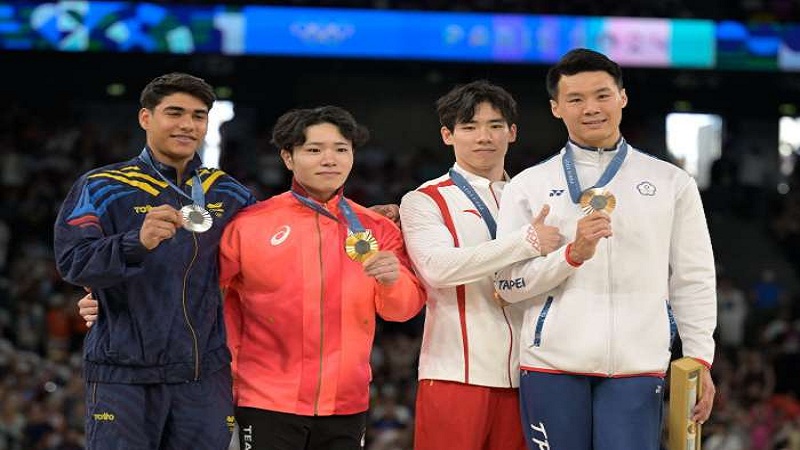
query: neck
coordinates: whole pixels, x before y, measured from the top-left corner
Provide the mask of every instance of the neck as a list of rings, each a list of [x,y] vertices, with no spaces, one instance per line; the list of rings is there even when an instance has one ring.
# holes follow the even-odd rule
[[[184,159],[176,159],[170,158],[166,156],[153,151],[152,154],[155,160],[160,163],[167,166],[171,167],[175,169],[177,174],[177,181],[179,182],[183,180],[183,176],[186,170],[188,164],[192,158]]]
[[[603,140],[593,141],[585,141],[576,139],[570,136],[570,140],[574,143],[583,148],[593,150],[601,149],[606,150],[615,150],[621,138],[621,134],[617,132],[614,136]]]
[[[464,167],[466,166],[459,164],[459,167],[463,170],[470,173],[487,179],[491,182],[496,182],[505,180],[505,173],[504,168],[501,164],[495,167],[487,168]]]
[[[293,184],[292,189],[299,194],[307,197],[320,203],[326,203],[332,199],[337,193],[339,189],[332,191],[326,191],[310,190],[305,186],[295,179],[293,179]]]

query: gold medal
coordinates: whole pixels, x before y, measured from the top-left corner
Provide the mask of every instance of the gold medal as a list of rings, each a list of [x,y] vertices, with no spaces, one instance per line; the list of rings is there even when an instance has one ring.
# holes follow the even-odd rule
[[[600,188],[592,188],[584,191],[581,195],[579,203],[580,207],[584,214],[588,215],[595,211],[603,211],[610,214],[614,209],[616,205],[616,200],[614,196],[610,191]]]
[[[377,241],[369,229],[362,232],[351,233],[347,238],[345,242],[345,250],[348,256],[353,260],[359,262],[363,262],[375,253],[379,251],[379,246]]]
[[[196,204],[190,204],[182,207],[180,211],[183,219],[183,228],[192,232],[202,233],[209,230],[212,226],[213,220],[209,212],[204,208]]]

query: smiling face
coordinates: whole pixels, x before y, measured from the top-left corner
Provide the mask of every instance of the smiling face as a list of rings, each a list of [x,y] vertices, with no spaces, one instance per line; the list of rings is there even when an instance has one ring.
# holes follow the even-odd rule
[[[285,149],[281,150],[281,156],[287,168],[293,172],[295,181],[305,188],[309,195],[316,200],[322,202],[329,200],[344,183],[349,175],[353,165],[354,157],[352,142],[343,137],[338,127],[330,123],[322,123],[306,127],[305,132],[305,142],[301,145],[296,146],[290,151]]]
[[[205,138],[208,125],[208,109],[203,101],[196,97],[185,93],[174,93],[163,98],[161,102],[152,109],[142,108],[139,113],[139,125],[146,131],[148,147],[152,150],[154,158],[164,164],[180,169],[184,167],[186,163],[192,159]]]
[[[467,122],[456,123],[452,131],[445,127],[441,128],[442,139],[448,145],[453,145],[456,162],[467,171],[494,181],[502,179],[504,167],[504,160],[510,143],[516,140],[516,125],[508,123],[501,113],[488,102],[482,102],[476,106],[474,116]]]
[[[610,74],[604,71],[580,72],[573,75],[562,75],[558,82],[557,93],[557,98],[550,101],[552,114],[556,117],[563,120],[571,139],[580,145],[588,147],[609,148],[614,146],[619,139],[621,134],[619,128],[622,116],[622,109],[627,105],[627,97],[624,89],[619,88]]]

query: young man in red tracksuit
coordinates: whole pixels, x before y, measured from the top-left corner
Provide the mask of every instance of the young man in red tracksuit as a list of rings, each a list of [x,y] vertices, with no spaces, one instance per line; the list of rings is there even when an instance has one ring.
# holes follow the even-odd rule
[[[278,450],[354,450],[363,448],[371,374],[369,362],[377,315],[392,321],[406,321],[417,314],[425,300],[424,290],[410,268],[400,230],[392,221],[343,197],[343,186],[353,165],[354,148],[366,142],[366,131],[344,109],[329,106],[291,111],[278,118],[272,138],[293,178],[291,189],[242,212],[225,229],[220,247],[222,287],[226,289],[225,314],[229,345],[233,354],[234,394],[242,448]]]

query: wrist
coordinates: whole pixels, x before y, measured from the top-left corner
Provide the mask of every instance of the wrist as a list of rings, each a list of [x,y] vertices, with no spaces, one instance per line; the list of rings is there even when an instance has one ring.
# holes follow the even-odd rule
[[[571,254],[572,247],[572,243],[571,243],[566,246],[565,255],[566,262],[570,265],[574,267],[580,267],[583,263],[583,261],[578,261],[573,258]]]

